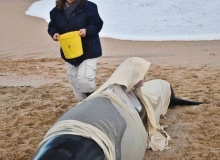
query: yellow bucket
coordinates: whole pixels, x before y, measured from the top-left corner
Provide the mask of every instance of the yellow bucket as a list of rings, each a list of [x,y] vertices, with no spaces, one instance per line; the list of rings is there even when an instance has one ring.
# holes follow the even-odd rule
[[[66,59],[70,59],[78,57],[82,55],[83,54],[82,43],[81,38],[78,32],[79,31],[72,31],[74,32],[70,32],[60,35],[59,40],[58,38],[61,47],[66,58]]]

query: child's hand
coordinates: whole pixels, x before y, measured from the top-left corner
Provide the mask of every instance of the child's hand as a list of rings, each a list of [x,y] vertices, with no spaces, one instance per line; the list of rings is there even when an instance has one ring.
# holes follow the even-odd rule
[[[59,33],[55,33],[53,36],[53,40],[56,41],[58,41],[59,35],[60,37]]]
[[[85,37],[86,35],[86,29],[80,29],[79,31],[79,35],[82,37]]]

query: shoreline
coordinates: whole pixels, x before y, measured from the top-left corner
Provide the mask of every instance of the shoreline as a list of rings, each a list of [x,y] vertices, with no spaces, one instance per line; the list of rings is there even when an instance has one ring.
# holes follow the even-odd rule
[[[11,2],[10,1],[4,2],[4,6],[5,10],[0,10],[0,15],[1,19],[6,23],[0,23],[1,36],[4,37],[0,39],[1,46],[0,47],[0,59],[3,60],[31,59],[52,58],[60,58],[59,46],[58,42],[54,42],[47,32],[47,22],[43,19],[26,15],[25,12],[28,8],[35,0],[28,2],[24,0],[19,1]],[[176,63],[175,65],[185,66],[190,63],[184,63],[183,65],[182,59],[183,59],[192,63],[200,63],[199,66],[212,66],[220,68],[220,64],[217,63],[217,60],[220,60],[220,40],[189,41],[139,41],[121,40],[106,38],[101,37],[101,41],[103,53],[103,57],[114,57],[119,58],[123,57],[138,56],[146,58],[153,63],[160,64],[160,60],[162,64],[173,65],[169,60]],[[206,63],[204,62],[208,59],[215,61]],[[9,11],[11,6],[13,7],[13,12]],[[202,57],[202,60],[197,60],[197,57]],[[15,18],[15,20],[11,20],[11,16]]]

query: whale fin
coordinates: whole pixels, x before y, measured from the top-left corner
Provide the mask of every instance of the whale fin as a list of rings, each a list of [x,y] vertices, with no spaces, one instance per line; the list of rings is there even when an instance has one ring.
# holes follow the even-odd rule
[[[170,103],[169,106],[170,108],[175,106],[178,105],[182,106],[191,105],[198,105],[206,103],[204,102],[200,102],[187,100],[179,98],[174,96],[175,97],[171,97]]]
[[[170,85],[171,91],[171,96],[170,101],[169,108],[172,108],[176,106],[176,105],[183,106],[191,105],[195,105],[206,104],[204,103],[208,104],[205,102],[200,102],[188,100],[183,99],[176,97],[174,92],[171,86]]]

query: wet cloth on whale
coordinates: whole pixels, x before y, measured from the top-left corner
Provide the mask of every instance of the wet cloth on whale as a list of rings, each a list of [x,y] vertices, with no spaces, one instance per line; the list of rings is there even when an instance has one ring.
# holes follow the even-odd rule
[[[137,95],[144,105],[147,112],[147,129],[149,136],[150,142],[149,140],[149,145],[154,151],[168,149],[168,141],[171,137],[165,132],[164,127],[160,125],[159,120],[160,122],[160,115],[164,116],[166,113],[169,105],[171,93],[170,84],[166,81],[158,79],[154,79],[156,80],[151,80],[144,83],[142,87],[138,88],[135,89],[135,94]]]
[[[113,104],[109,98],[99,96],[83,102],[78,104],[72,108],[68,111],[61,117],[58,120],[48,133],[49,138],[53,138],[50,135],[56,136],[57,134],[61,135],[66,133],[74,135],[75,131],[71,132],[69,125],[71,126],[71,124],[65,124],[69,121],[74,121],[73,126],[77,126],[81,130],[75,135],[80,135],[84,137],[93,139],[94,141],[104,141],[104,144],[111,144],[106,148],[113,148],[109,146],[113,146],[115,152],[106,152],[103,150],[106,155],[106,158],[110,158],[107,160],[118,160],[122,159],[121,156],[121,142],[125,131],[127,127],[126,121],[125,121],[119,108],[117,105]],[[95,134],[98,129],[98,135],[106,135],[104,136],[92,136],[88,137],[84,132],[88,129],[84,129],[84,126],[89,126],[90,132]],[[68,127],[60,127],[58,124],[62,122],[62,125]],[[43,141],[46,142],[47,137],[46,135]],[[103,140],[108,139],[107,143]],[[75,122],[82,122],[76,124]],[[80,124],[84,124],[81,127]],[[111,157],[117,157],[112,159]]]
[[[108,160],[143,160],[147,144],[147,134],[145,129],[136,111],[132,106],[128,107],[129,101],[126,96],[122,97],[120,93],[123,93],[123,89],[119,86],[114,85],[114,88],[110,88],[100,94],[96,94],[96,97],[88,98],[82,102],[78,104],[63,115],[48,132],[41,144],[43,144],[47,140],[57,135],[67,134],[80,135],[92,139],[98,143],[97,141],[102,141],[106,140],[108,141],[100,144],[106,144],[110,151],[112,145],[115,152],[110,152],[103,150]],[[106,136],[89,136],[90,134],[85,134],[88,129],[83,128],[88,125],[90,132],[95,134],[102,135]],[[112,89],[117,93],[113,95]],[[79,132],[74,131],[77,127]],[[120,94],[120,98],[116,95],[119,93]],[[80,122],[82,123],[75,123]]]
[[[120,64],[120,65],[114,72],[106,82],[99,88],[93,93],[93,95],[102,91],[106,89],[109,85],[113,84],[117,84],[125,87],[125,89],[126,93],[132,90],[135,85],[136,84],[140,81],[143,80],[151,64],[151,63],[147,61],[142,58],[138,57],[130,57]]]
[[[104,96],[110,99],[111,99],[112,103],[116,106],[121,115],[124,119],[126,122],[127,126],[123,135],[121,145],[121,160],[143,160],[144,158],[145,152],[148,147],[148,135],[144,126],[136,110],[133,106],[125,92],[123,88],[119,85],[115,84],[116,85],[111,85],[105,90],[95,95],[95,96],[99,97],[100,96]]]
[[[168,141],[170,138],[168,134],[164,131],[163,127],[159,123],[160,116],[165,114],[168,107],[169,102],[171,93],[169,84],[164,81],[158,81],[158,80],[150,82],[145,82],[143,86],[138,88],[134,88],[135,84],[136,84],[141,80],[143,80],[146,75],[151,63],[147,61],[142,58],[136,57],[131,57],[121,63],[121,64],[104,84],[91,95],[92,96],[98,93],[102,92],[111,85],[116,84],[124,87],[124,92],[127,93],[133,90],[136,95],[137,95],[144,105],[148,115],[147,120],[149,126],[146,126],[147,130],[149,134],[149,139],[147,147],[151,147],[154,150],[161,150],[168,149]]]

